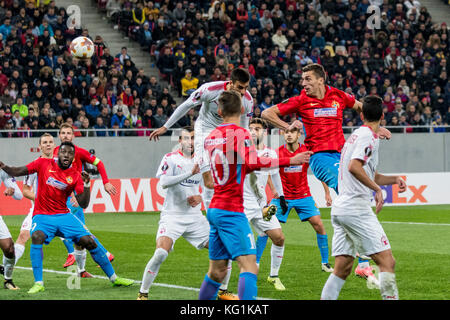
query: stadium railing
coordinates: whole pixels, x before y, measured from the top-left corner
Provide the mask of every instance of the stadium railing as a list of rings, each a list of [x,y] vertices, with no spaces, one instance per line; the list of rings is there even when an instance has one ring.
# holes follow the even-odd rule
[[[96,134],[96,132],[101,132],[106,134],[105,137],[122,136],[128,136],[130,133],[135,132],[137,136],[149,136],[151,132],[157,128],[138,128],[116,129],[109,128],[107,129],[77,129],[75,131],[76,136],[81,136],[79,135],[90,137],[89,133],[94,133],[93,137],[101,137]],[[420,126],[384,126],[393,133],[401,133],[405,134],[412,133],[435,133],[450,132],[450,125],[434,126],[429,126],[424,125]],[[38,134],[48,133],[57,135],[60,129],[38,129],[34,130],[28,129],[15,129],[13,130],[0,130],[0,138],[23,138],[36,137],[41,136]],[[168,129],[166,136],[178,136],[180,128]],[[343,129],[344,133],[351,133],[360,127],[354,126],[350,127],[344,126]],[[270,130],[270,134],[274,134],[278,135],[280,130],[276,128]],[[13,136],[9,137],[9,134],[18,136]],[[86,136],[82,134],[86,132]]]

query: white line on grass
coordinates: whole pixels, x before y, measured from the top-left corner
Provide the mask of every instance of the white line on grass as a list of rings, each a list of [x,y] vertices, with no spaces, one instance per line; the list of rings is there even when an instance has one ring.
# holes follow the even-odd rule
[[[157,286],[162,287],[177,289],[200,292],[199,288],[188,287],[176,285],[160,283],[153,283],[153,286]],[[72,275],[75,273],[64,271],[60,271],[47,269],[43,269],[43,273],[44,272],[67,275]],[[94,278],[108,280],[109,282],[109,278],[105,276],[93,275],[91,276]],[[15,266],[14,268],[17,269],[28,270],[32,271],[32,268],[26,267]],[[277,299],[269,298],[258,297],[255,299],[260,300],[275,300]],[[136,284],[141,284],[142,282],[137,280],[133,280]]]
[[[432,223],[414,222],[405,222],[387,221],[380,221],[381,224],[397,224],[416,225],[420,225],[439,226],[450,226],[450,224],[444,223]],[[322,219],[322,221],[331,221],[331,219]]]

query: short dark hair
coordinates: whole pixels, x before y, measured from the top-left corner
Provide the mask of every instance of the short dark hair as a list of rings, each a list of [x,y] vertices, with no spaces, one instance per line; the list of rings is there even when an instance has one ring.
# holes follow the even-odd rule
[[[62,142],[60,146],[60,150],[59,148],[60,151],[63,146],[68,146],[74,149],[75,151],[75,147],[73,143],[68,141],[64,141],[66,142]]]
[[[383,112],[383,106],[382,108],[383,101],[380,97],[376,96],[368,96],[363,99],[362,113],[363,112],[364,119],[369,122],[375,122],[380,120],[382,116]]]
[[[234,82],[238,81],[242,83],[246,83],[250,81],[250,76],[249,72],[245,69],[241,68],[237,68],[232,70],[230,77],[231,81],[231,82],[236,83]]]
[[[303,66],[302,72],[307,72],[311,71],[317,76],[315,77],[324,78],[322,79],[326,80],[326,73],[324,68],[322,65],[315,63],[311,64],[310,64],[304,67]]]
[[[181,140],[182,134],[183,131],[190,133],[194,131],[194,127],[192,126],[185,126],[181,128],[179,137]]]
[[[251,119],[250,124],[259,124],[264,128],[262,129],[267,129],[268,125],[267,127],[267,122],[261,118],[255,117]]]
[[[237,92],[230,90],[228,91],[223,91],[219,97],[218,102],[219,100],[219,109],[221,110],[222,116],[222,117],[233,116],[237,115],[241,113],[241,108],[242,104],[241,97]]]

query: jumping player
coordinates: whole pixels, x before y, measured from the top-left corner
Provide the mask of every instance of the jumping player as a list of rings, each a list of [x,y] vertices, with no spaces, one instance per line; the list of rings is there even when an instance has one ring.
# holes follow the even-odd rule
[[[351,272],[354,259],[357,252],[371,257],[380,269],[379,279],[381,295],[384,300],[398,300],[398,292],[394,272],[395,262],[388,239],[381,225],[376,216],[381,210],[383,205],[383,197],[380,185],[387,185],[398,184],[400,192],[404,192],[407,184],[398,176],[386,176],[377,172],[379,143],[378,132],[383,115],[381,98],[374,96],[369,96],[364,99],[361,118],[364,122],[363,126],[353,132],[343,147],[340,161],[339,178],[339,187],[340,193],[334,201],[331,212],[331,217],[334,230],[332,245],[332,253],[335,258],[335,270],[329,277],[322,291],[321,300],[336,300],[346,279]],[[375,191],[376,215],[371,209],[371,200]]]
[[[314,152],[311,158],[310,166],[313,173],[316,177],[338,193],[338,174],[340,153],[345,141],[342,128],[343,112],[344,108],[352,108],[360,113],[363,104],[356,100],[354,96],[325,84],[326,80],[326,74],[323,66],[316,64],[309,64],[302,69],[302,83],[303,89],[299,96],[292,97],[263,111],[262,117],[281,130],[304,127],[305,133],[305,144],[307,149]],[[359,259],[359,264],[355,271],[356,274],[367,279],[369,276],[375,283],[376,280],[368,261]],[[279,117],[293,113],[298,115],[301,120],[296,120],[290,125]],[[379,137],[389,139],[392,135],[386,128],[380,128]]]
[[[105,191],[111,195],[116,195],[116,188],[109,182],[105,167],[102,161],[94,155],[82,148],[75,146],[75,156],[73,165],[81,172],[85,163],[92,164],[96,166],[104,184]],[[86,256],[86,251],[75,245],[75,248],[70,240],[62,239],[68,251],[68,256],[66,262],[63,267],[67,267],[71,265],[76,261],[80,277],[87,278],[93,277],[90,273],[85,270]],[[62,142],[73,142],[75,137],[73,127],[69,124],[65,123],[60,126],[59,137]],[[84,213],[82,208],[78,205],[75,198],[69,197],[67,205],[71,212],[77,216],[84,225],[85,222]],[[111,262],[114,260],[114,256],[110,253],[98,242],[97,245],[99,245],[105,250],[106,254]],[[54,156],[57,156],[59,147],[54,148]]]
[[[49,159],[39,158],[23,167],[9,167],[0,161],[0,168],[12,176],[23,176],[37,173],[39,187],[37,193],[33,215],[31,233],[32,242],[30,253],[35,283],[28,293],[34,294],[45,290],[43,283],[43,244],[49,244],[56,235],[72,240],[78,245],[89,250],[93,258],[100,266],[114,286],[130,286],[134,281],[117,277],[111,264],[104,251],[87,228],[75,215],[71,214],[66,204],[69,196],[74,192],[80,206],[84,208],[88,206],[90,198],[90,179],[88,174],[84,172],[80,174],[79,169],[72,165],[75,155],[75,146],[69,142],[63,142],[58,150],[58,159]]]
[[[256,298],[257,292],[257,278],[258,268],[256,264],[256,251],[253,234],[248,221],[244,213],[243,200],[243,186],[246,174],[259,168],[293,165],[309,161],[311,152],[306,152],[289,159],[259,158],[248,131],[238,126],[240,122],[240,116],[243,111],[240,95],[232,91],[225,91],[220,96],[218,102],[218,113],[223,119],[223,123],[213,130],[204,142],[204,146],[208,153],[214,181],[214,195],[207,212],[207,218],[210,224],[209,254],[210,260],[210,266],[200,290],[199,299],[204,300],[215,299],[222,281],[226,275],[228,260],[232,259],[238,262],[240,270],[238,293],[240,300],[251,300]]]

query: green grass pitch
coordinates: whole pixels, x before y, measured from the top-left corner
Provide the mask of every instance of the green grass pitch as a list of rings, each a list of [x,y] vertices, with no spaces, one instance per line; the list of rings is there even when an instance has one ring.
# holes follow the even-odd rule
[[[449,300],[450,267],[448,261],[450,246],[448,239],[450,228],[450,205],[432,206],[385,207],[379,217],[390,241],[396,261],[397,281],[400,299],[441,300]],[[284,259],[280,271],[280,278],[287,289],[283,292],[278,292],[266,281],[270,268],[270,240],[261,260],[260,272],[258,278],[258,297],[267,299],[310,300],[319,300],[322,288],[328,277],[320,268],[320,257],[315,234],[309,223],[301,223],[293,211],[286,224],[282,225],[286,238]],[[155,235],[158,227],[159,213],[106,213],[104,214],[86,214],[86,223],[90,230],[116,258],[113,265],[118,275],[124,277],[140,281],[142,277],[142,273],[155,248]],[[107,279],[80,279],[80,289],[68,289],[67,282],[69,275],[62,273],[44,272],[45,292],[34,295],[26,294],[33,283],[28,242],[25,253],[14,272],[14,281],[21,289],[17,291],[0,289],[0,300],[51,299],[95,300],[102,299],[135,300],[139,289],[139,283],[127,288],[112,287]],[[199,288],[207,271],[209,262],[207,250],[196,250],[183,239],[176,241],[174,250],[163,264],[153,286],[150,290],[150,300],[197,299]],[[348,279],[340,295],[340,299],[351,300],[380,300],[379,290],[367,288],[365,281],[352,275]],[[44,247],[44,269],[65,272],[62,266],[65,261],[67,253],[61,241],[57,237],[50,245]],[[18,235],[23,216],[3,216],[15,240]],[[329,236],[330,251],[333,230],[331,226],[329,209],[321,209],[322,217]],[[94,275],[105,276],[88,254],[86,269]],[[233,262],[233,270],[230,282],[230,289],[236,293],[239,270],[237,264]],[[332,256],[329,262],[334,263]]]

